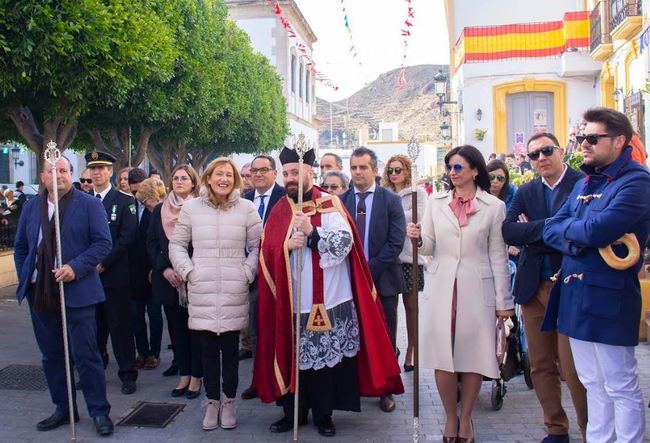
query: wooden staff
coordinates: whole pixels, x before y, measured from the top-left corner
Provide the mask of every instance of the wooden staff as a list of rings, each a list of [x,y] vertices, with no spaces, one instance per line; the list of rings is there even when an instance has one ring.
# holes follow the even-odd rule
[[[299,247],[296,251],[296,283],[295,292],[296,296],[295,329],[295,372],[294,395],[293,439],[298,442],[299,401],[299,383],[300,361],[300,331],[302,276],[303,262],[302,257],[303,249]],[[303,173],[304,155],[310,148],[305,139],[305,135],[301,133],[294,144],[294,148],[299,158],[298,193],[298,211],[302,213],[303,201]]]
[[[59,203],[57,183],[57,173],[56,164],[61,157],[61,152],[57,149],[57,145],[54,141],[50,141],[47,145],[44,155],[45,161],[51,165],[52,179],[52,191],[54,203],[55,236],[56,240],[56,265],[59,269],[63,264],[61,247]],[[64,349],[65,368],[69,413],[69,420],[71,432],[71,440],[76,442],[76,433],[74,415],[74,407],[72,393],[72,382],[69,351],[69,347],[67,329],[67,321],[64,290],[64,285],[63,281],[59,281],[60,303],[62,323],[62,329]]]
[[[413,442],[419,442],[419,326],[418,322],[419,312],[418,290],[419,282],[418,249],[418,239],[411,239],[412,245],[412,280],[411,296],[414,301],[416,314],[415,319],[414,354],[413,394]],[[420,150],[420,146],[415,137],[412,137],[407,147],[408,154],[412,162],[411,171],[412,223],[417,224],[418,220],[417,193],[417,168],[416,161],[419,155]]]

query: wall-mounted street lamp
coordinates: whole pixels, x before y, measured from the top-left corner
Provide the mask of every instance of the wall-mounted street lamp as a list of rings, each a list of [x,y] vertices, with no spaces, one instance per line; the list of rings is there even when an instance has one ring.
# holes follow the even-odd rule
[[[452,138],[452,129],[450,125],[445,122],[440,126],[440,131],[442,139],[446,141],[450,141]]]
[[[457,104],[457,101],[448,101],[448,79],[447,75],[442,72],[442,70],[438,70],[438,73],[434,76],[434,80],[435,92],[438,97],[438,103],[441,114],[443,111],[443,106],[446,104]]]
[[[14,147],[11,148],[11,154],[14,166],[14,168],[22,167],[24,165],[24,161],[20,159],[20,148],[14,146]]]
[[[613,96],[616,102],[617,101],[623,96],[623,89],[619,87],[620,88],[616,88],[613,92]]]

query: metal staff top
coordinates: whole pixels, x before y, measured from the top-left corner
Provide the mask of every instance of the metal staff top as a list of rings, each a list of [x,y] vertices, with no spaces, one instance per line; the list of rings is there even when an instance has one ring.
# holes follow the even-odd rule
[[[416,176],[417,168],[416,161],[419,156],[421,148],[419,143],[413,135],[410,140],[407,146],[407,151],[408,155],[412,162],[411,171],[411,191],[416,193],[417,181],[417,174]]]

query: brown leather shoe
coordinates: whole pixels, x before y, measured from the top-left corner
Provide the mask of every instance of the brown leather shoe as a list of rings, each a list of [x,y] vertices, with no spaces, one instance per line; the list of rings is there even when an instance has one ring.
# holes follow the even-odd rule
[[[157,358],[153,356],[147,356],[144,362],[144,369],[150,370],[154,369],[158,367],[160,362],[159,358]]]
[[[145,364],[145,357],[138,355],[135,360],[135,365],[134,363],[135,368],[139,370],[144,368]]]
[[[380,402],[379,400],[380,408],[381,410],[388,413],[394,411],[396,406],[395,402],[393,398],[392,394],[388,394],[388,395],[380,397]]]

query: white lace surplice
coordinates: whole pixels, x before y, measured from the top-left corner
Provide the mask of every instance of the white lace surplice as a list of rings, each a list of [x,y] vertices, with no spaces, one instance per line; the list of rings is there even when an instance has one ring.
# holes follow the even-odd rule
[[[300,369],[320,369],[326,366],[333,367],[345,357],[351,357],[357,354],[359,346],[359,326],[355,308],[352,299],[352,292],[348,257],[353,245],[352,231],[339,212],[321,214],[321,226],[317,228],[320,239],[318,246],[320,257],[320,266],[323,270],[324,303],[333,328],[325,332],[307,331],[305,327],[313,302],[313,275],[311,249],[306,247],[302,249],[303,268],[302,273],[302,293],[300,306],[301,318],[301,339],[300,350],[301,354]],[[296,284],[296,252],[290,253],[292,273],[292,285],[295,292]],[[296,306],[294,293],[294,307]]]

